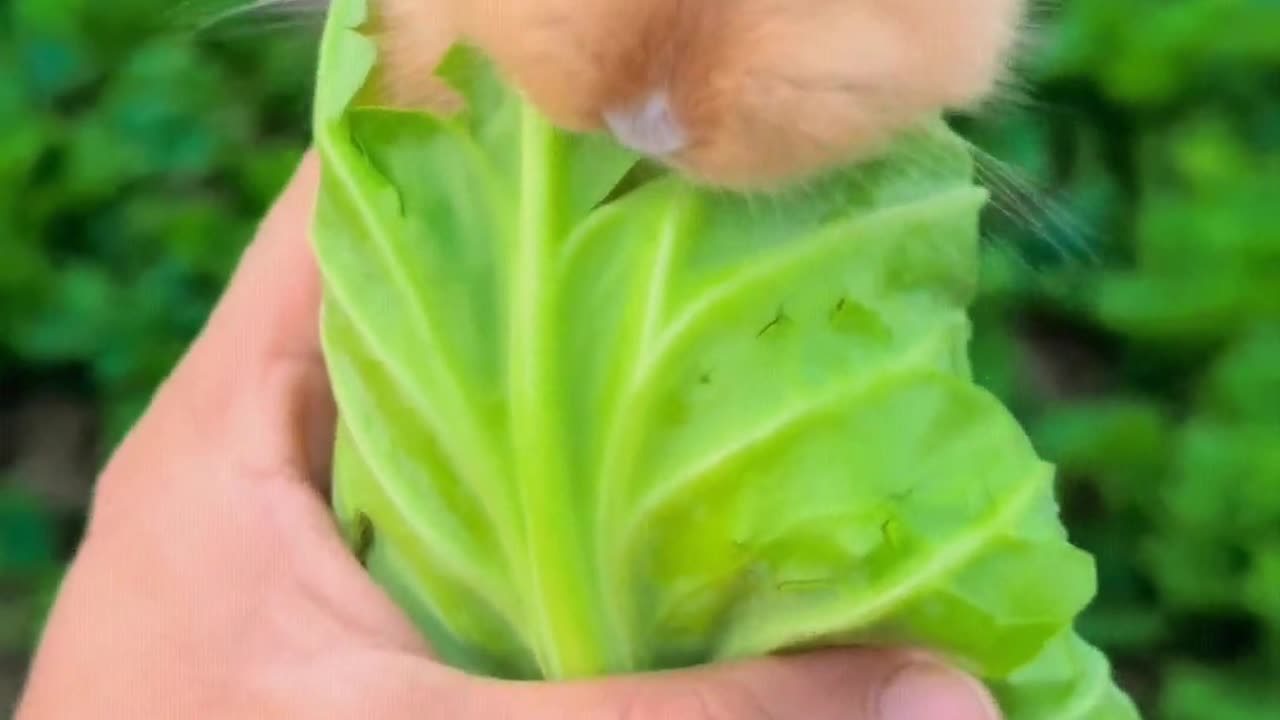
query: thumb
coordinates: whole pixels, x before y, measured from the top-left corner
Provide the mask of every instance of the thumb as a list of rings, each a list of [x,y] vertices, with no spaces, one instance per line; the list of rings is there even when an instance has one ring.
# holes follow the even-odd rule
[[[516,717],[533,720],[1000,720],[995,701],[980,683],[921,653],[893,650],[845,649],[720,664],[685,670],[564,683],[513,683],[479,679],[457,674],[442,682],[435,667],[435,681],[406,683],[418,697],[404,698],[406,708],[435,708],[433,716],[468,720],[496,720]]]
[[[520,686],[506,689],[513,707],[534,709],[511,714],[534,720],[558,718],[600,718],[604,720],[899,720],[998,720],[1000,714],[989,694],[979,683],[922,654],[890,650],[832,650],[805,655],[779,656],[681,671],[558,686]],[[500,713],[475,720],[507,716]]]

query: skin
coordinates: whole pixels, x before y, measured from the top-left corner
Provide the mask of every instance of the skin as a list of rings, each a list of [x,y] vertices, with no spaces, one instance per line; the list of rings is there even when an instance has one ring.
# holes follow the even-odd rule
[[[333,437],[334,410],[317,336],[320,284],[306,235],[317,185],[317,160],[309,155],[264,222],[209,323],[101,474],[88,530],[54,606],[17,713],[17,720],[88,718],[314,719],[585,720],[828,720],[996,720],[997,712],[980,685],[923,654],[905,650],[841,650],[674,672],[573,683],[509,683],[467,676],[436,663],[409,621],[367,577],[342,541],[328,509],[323,481]]]
[[[542,112],[563,128],[580,131],[608,130],[622,143],[662,161],[701,183],[739,189],[769,189],[873,153],[900,131],[926,117],[946,110],[969,110],[988,100],[1008,78],[1007,61],[1019,40],[1027,0],[590,0],[374,0],[376,33],[382,46],[384,92],[396,106],[441,105],[442,90],[431,82],[431,70],[452,41],[460,37],[482,48]]]

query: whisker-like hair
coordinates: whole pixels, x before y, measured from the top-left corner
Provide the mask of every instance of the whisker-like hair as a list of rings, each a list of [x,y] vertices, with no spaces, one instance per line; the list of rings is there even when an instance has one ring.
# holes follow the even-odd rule
[[[1048,243],[1058,254],[1061,261],[1076,264],[1095,264],[1100,261],[1099,240],[1094,229],[1077,214],[1050,198],[1048,191],[1038,188],[1023,174],[1010,165],[970,142],[979,179],[993,189],[993,206],[1010,221],[1021,228],[1033,231],[1036,240]]]
[[[988,211],[1020,235],[1025,234],[1035,246],[1028,246],[1025,238],[1020,244],[1013,237],[999,236],[990,222],[984,222],[984,236],[989,244],[1014,251],[1027,267],[1051,265],[1094,265],[1100,260],[1099,244],[1095,229],[1063,203],[1052,199],[1050,189],[1037,186],[1028,175],[984,149],[968,138],[964,138],[974,164],[975,180],[990,192]],[[1048,103],[1035,99],[1035,86],[1020,73],[1012,69],[1003,77],[983,108],[958,113],[978,122],[1020,107],[1031,107],[1042,113],[1063,110]],[[826,88],[830,91],[855,92],[868,115],[882,114],[888,117],[904,116],[899,89],[860,86],[855,88]],[[925,174],[945,158],[930,155],[935,149],[927,145],[908,145],[895,170],[913,177]],[[1033,7],[1046,12],[1062,0],[1032,0]],[[784,128],[790,132],[805,132],[801,122],[795,127]],[[1051,248],[1054,258],[1044,259],[1043,247]],[[822,141],[817,133],[806,133],[813,141]]]
[[[991,93],[974,107],[961,110],[961,114],[980,117],[1011,111],[1025,111],[1052,112],[1057,109],[1053,104],[1040,97],[1034,83],[1017,73],[1010,73],[997,79]]]
[[[287,118],[293,123],[309,114],[311,92],[315,78],[313,71],[304,65],[311,59],[320,39],[330,0],[176,0],[165,12],[158,14],[148,42],[171,42],[207,44],[229,52],[243,60],[252,58],[241,54],[251,43],[270,43],[272,57],[286,63],[288,58],[296,58],[298,71],[296,91],[285,92],[277,88],[264,102],[271,103],[269,113],[277,121]],[[237,75],[232,81],[252,86],[253,77]]]
[[[328,7],[328,0],[187,0],[175,5],[166,15],[166,25],[176,32],[199,34],[216,33],[222,36],[240,36],[305,28],[319,30]]]
[[[1023,259],[1043,269],[1050,265],[1067,267],[1097,264],[1100,260],[1097,234],[1078,214],[1051,198],[1049,190],[1039,187],[1024,173],[969,140],[964,140],[973,159],[975,178],[990,194],[988,210],[1019,233],[1026,233],[1033,246],[1016,242],[1014,238],[997,234],[989,221],[984,223],[984,234],[989,244],[1015,249]],[[908,166],[915,164],[917,170],[927,170],[929,165],[940,161],[939,157],[929,157],[931,150],[921,147],[913,149],[905,155]],[[1042,246],[1052,250],[1053,259],[1043,259]],[[1032,263],[1032,257],[1041,259]]]
[[[966,115],[981,115],[1016,110],[1055,111],[1056,107],[1039,96],[1036,84],[1032,79],[1034,63],[1048,50],[1048,45],[1056,36],[1057,24],[1054,18],[1064,0],[1023,0],[1026,9],[1005,59],[1003,71],[995,78],[995,84],[990,93],[973,107],[962,110]]]
[[[251,22],[240,22],[230,26],[216,29],[217,36],[224,39],[242,39],[266,35],[274,35],[297,32],[309,38],[317,37],[322,28],[321,23],[315,19],[302,17],[278,17],[274,18],[265,18]]]
[[[1093,265],[1099,260],[1096,236],[1083,220],[1064,205],[1050,198],[1050,190],[1036,186],[1028,176],[966,138],[966,142],[974,167],[975,180],[991,193],[982,233],[987,244],[1016,252],[1026,267]],[[902,96],[902,87],[883,87],[865,83],[850,84],[841,78],[788,77],[772,79],[809,92],[836,93],[854,96],[873,127],[880,117],[903,119],[917,112]],[[949,160],[933,153],[946,152],[925,144],[908,144],[898,146],[905,149],[888,171],[907,179],[925,177],[940,163]],[[817,128],[807,127],[804,117],[783,121],[766,116],[756,119],[783,133],[801,136],[821,152],[828,152],[833,158],[846,150]],[[868,164],[855,162],[843,176],[865,187],[865,179],[859,175]],[[878,147],[867,148],[866,161],[875,161],[879,155]],[[993,224],[1011,227],[1012,233],[1002,234]],[[896,140],[913,131],[912,125],[897,134]],[[1045,257],[1044,248],[1051,249],[1050,257]],[[807,184],[803,179],[798,185],[802,190]]]
[[[1056,16],[1062,11],[1064,0],[1023,0],[1025,7],[1024,15],[1019,26],[1011,59],[1016,65],[1044,51],[1054,36],[1057,29]]]

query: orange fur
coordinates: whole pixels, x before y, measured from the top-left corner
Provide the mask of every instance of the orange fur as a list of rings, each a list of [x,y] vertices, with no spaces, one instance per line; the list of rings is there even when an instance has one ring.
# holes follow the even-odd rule
[[[1025,0],[374,0],[380,4],[388,92],[393,101],[411,102],[424,95],[430,68],[452,38],[466,39],[483,49],[542,112],[566,130],[604,129],[607,112],[638,106],[659,90],[686,143],[661,159],[703,183],[732,187],[763,187],[791,181],[870,152],[891,135],[930,113],[968,108],[988,98],[1003,77],[1006,57],[1016,42]]]

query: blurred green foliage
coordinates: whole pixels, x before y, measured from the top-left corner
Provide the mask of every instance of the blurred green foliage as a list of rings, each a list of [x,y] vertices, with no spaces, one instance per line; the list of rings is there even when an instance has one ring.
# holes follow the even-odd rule
[[[1082,628],[1116,656],[1127,679],[1155,717],[1171,720],[1262,720],[1280,713],[1280,462],[1280,3],[1261,0],[1063,0],[1027,73],[1034,80],[1036,105],[1000,111],[971,130],[981,146],[1014,163],[1039,191],[1029,197],[1004,182],[996,202],[1020,223],[996,222],[975,350],[985,379],[1023,415],[1043,452],[1062,467],[1064,502],[1075,539],[1098,555],[1102,594]],[[1066,260],[1040,257],[1056,247],[1066,251]],[[1086,246],[1097,256],[1083,260],[1070,251]]]
[[[1014,98],[962,127],[994,157],[983,164],[995,197],[985,291],[976,312],[975,360],[982,378],[1023,416],[1045,454],[1063,467],[1063,500],[1074,537],[1098,556],[1102,592],[1083,629],[1116,657],[1124,679],[1156,718],[1172,720],[1264,720],[1280,713],[1280,457],[1280,3],[1275,0],[1054,0],[1039,18],[1037,42],[1020,74],[1030,88],[1025,103]],[[7,0],[0,14],[0,228],[0,413],[47,389],[73,393],[96,411],[105,448],[127,428],[202,322],[258,218],[305,145],[313,43],[306,28],[268,32],[272,17],[251,18],[225,33],[193,33],[173,11],[193,6],[172,0]],[[47,506],[26,484],[0,476],[0,599],[0,646],[0,657],[25,653],[76,536],[79,516]]]
[[[194,32],[192,22],[214,17],[214,4],[176,0],[6,0],[0,4],[0,202],[0,713],[7,705],[82,521],[82,509],[44,503],[36,485],[50,478],[18,478],[10,468],[25,451],[21,431],[3,417],[45,394],[73,395],[97,417],[103,447],[108,447],[126,430],[200,326],[262,212],[290,172],[306,143],[314,39],[305,27],[266,33],[262,16],[233,24],[229,32]]]
[[[21,374],[28,383],[54,372],[60,380],[72,374],[100,403],[112,436],[124,428],[199,325],[263,207],[292,168],[306,137],[310,46],[279,34],[223,40],[193,33],[174,11],[174,0],[8,0],[0,15],[0,181],[7,190],[0,199],[0,308],[0,372]]]

